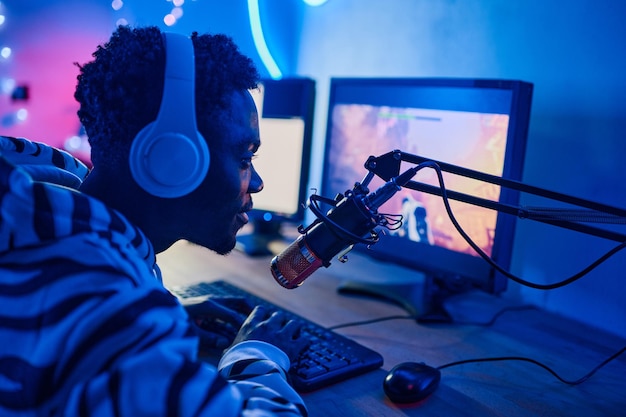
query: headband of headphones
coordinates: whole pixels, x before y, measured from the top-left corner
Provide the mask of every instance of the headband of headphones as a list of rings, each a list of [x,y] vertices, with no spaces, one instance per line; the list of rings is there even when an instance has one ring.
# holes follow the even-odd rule
[[[136,182],[147,192],[158,197],[175,198],[188,194],[197,188],[206,176],[210,162],[210,155],[207,143],[197,129],[195,105],[195,62],[193,44],[189,37],[175,33],[163,33],[163,39],[165,46],[165,72],[163,93],[157,119],[143,128],[133,140],[130,151],[129,162],[132,175]]]

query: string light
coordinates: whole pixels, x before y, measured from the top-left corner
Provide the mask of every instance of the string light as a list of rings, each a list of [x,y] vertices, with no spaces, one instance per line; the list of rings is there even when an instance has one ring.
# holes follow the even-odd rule
[[[266,43],[262,28],[259,7],[259,0],[247,0],[249,19],[254,43],[261,60],[272,78],[277,79],[282,78],[282,73],[280,69],[272,56]],[[173,9],[163,17],[164,24],[171,27],[177,23],[183,16],[183,6],[186,0],[166,0],[168,3],[172,3]],[[320,6],[326,3],[328,0],[302,0],[307,6]],[[113,0],[111,4],[113,9],[117,11],[121,10],[124,4],[122,0]],[[117,24],[127,24],[126,19],[119,19]]]
[[[165,14],[163,18],[163,22],[168,26],[173,26],[178,20],[182,18],[183,14],[183,6],[186,0],[165,0],[166,2],[171,3],[173,7],[169,13]],[[124,6],[124,0],[112,0],[111,5],[112,9],[117,12],[121,11]],[[126,25],[130,23],[124,18],[120,18],[116,21],[116,25]]]
[[[18,122],[24,122],[28,117],[28,111],[24,108],[20,108],[16,113],[16,115],[15,115]]]
[[[173,14],[169,13],[170,14],[165,15],[163,20],[164,22],[167,26],[171,26],[175,24],[177,20],[175,16]]]
[[[123,7],[124,4],[122,0],[113,0],[111,4],[111,6],[114,10],[118,11],[119,10]]]

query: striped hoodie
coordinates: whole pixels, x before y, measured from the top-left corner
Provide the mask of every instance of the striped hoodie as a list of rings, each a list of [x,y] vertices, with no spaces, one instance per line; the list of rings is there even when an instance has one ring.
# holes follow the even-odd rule
[[[238,344],[225,353],[217,368],[197,360],[197,340],[190,329],[186,312],[161,283],[153,248],[143,233],[120,214],[94,199],[75,190],[88,173],[88,169],[69,154],[25,139],[0,136],[0,416],[220,416],[294,416],[307,415],[303,401],[287,382],[288,357],[276,347],[259,341],[249,341]]]

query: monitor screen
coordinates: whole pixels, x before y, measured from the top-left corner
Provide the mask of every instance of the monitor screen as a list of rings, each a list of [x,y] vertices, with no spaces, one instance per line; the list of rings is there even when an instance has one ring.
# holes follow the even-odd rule
[[[369,156],[379,156],[395,150],[513,180],[521,180],[524,159],[533,85],[520,81],[496,80],[421,78],[407,79],[365,78],[333,78],[331,84],[322,191],[324,196],[332,196],[350,189],[368,173],[364,166]],[[361,246],[362,252],[383,260],[401,264],[424,272],[429,289],[424,296],[441,298],[443,293],[477,288],[494,294],[506,289],[506,278],[500,275],[472,249],[452,225],[440,196],[404,188],[378,210],[382,213],[402,214],[402,225],[381,235],[380,241],[368,248]],[[451,200],[452,209],[461,226],[481,249],[506,269],[510,265],[515,219],[492,210]],[[446,189],[509,204],[517,204],[519,197],[517,192],[461,176],[444,173]],[[432,300],[407,300],[401,293],[396,300],[417,315],[430,307]],[[430,169],[422,169],[413,180],[438,187],[436,173]],[[382,286],[371,287],[358,282],[344,284],[343,291],[368,291],[374,287],[378,292]],[[384,182],[378,178],[368,186],[371,192]]]
[[[280,229],[284,222],[297,223],[303,221],[308,187],[315,89],[315,81],[305,78],[288,78],[279,80],[267,79],[261,80],[258,87],[250,91],[258,110],[261,145],[257,156],[252,163],[263,180],[265,186],[261,192],[253,195],[254,210],[250,213],[251,227],[239,234],[237,248],[251,255],[267,255],[273,253],[270,247],[271,242],[281,238]]]

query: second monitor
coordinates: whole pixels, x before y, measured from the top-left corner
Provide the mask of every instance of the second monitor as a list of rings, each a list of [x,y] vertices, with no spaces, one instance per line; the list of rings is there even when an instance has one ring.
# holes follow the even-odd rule
[[[280,231],[283,222],[298,223],[303,222],[308,189],[315,94],[315,82],[307,78],[287,78],[278,80],[268,79],[261,80],[257,89],[251,90],[259,115],[259,125],[261,144],[254,166],[264,182],[264,188],[262,192],[253,195],[254,208],[250,215],[250,226],[239,234],[237,240],[237,249],[254,256],[272,254],[271,243],[282,238]]]

